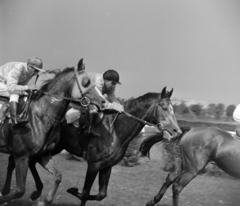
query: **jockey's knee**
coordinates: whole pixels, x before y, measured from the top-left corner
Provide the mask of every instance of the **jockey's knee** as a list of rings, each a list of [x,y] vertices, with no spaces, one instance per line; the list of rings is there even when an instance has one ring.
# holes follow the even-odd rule
[[[18,103],[19,101],[19,95],[17,94],[12,94],[11,93],[9,102],[12,102],[13,101]]]

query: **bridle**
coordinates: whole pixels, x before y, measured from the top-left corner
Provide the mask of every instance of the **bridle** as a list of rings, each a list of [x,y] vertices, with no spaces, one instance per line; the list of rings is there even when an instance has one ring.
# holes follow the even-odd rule
[[[77,77],[78,74],[77,73],[76,69],[74,69],[74,74],[73,78],[75,78],[79,90],[81,95],[80,98],[75,98],[62,96],[60,95],[53,94],[49,92],[45,92],[38,90],[38,92],[42,93],[42,94],[57,98],[74,103],[80,104],[80,106],[84,108],[88,108],[88,107],[91,103],[90,99],[84,95],[95,86],[94,84],[90,86],[83,92],[80,86],[80,83]],[[46,116],[52,121],[58,122],[62,122],[64,119],[64,118],[60,120],[56,120],[55,118],[51,118],[42,108],[40,105],[40,107],[41,109],[45,116]],[[84,71],[85,70],[81,70],[79,73]],[[36,82],[38,77],[37,75]]]
[[[49,92],[45,92],[38,90],[38,92],[42,93],[42,94],[50,96],[64,100],[68,101],[72,103],[79,103],[82,107],[87,108],[91,103],[90,99],[84,95],[95,86],[94,84],[90,86],[83,92],[80,86],[80,83],[77,77],[77,75],[78,75],[76,70],[74,68],[74,77],[77,83],[78,88],[80,92],[80,98],[77,98],[67,97],[59,95],[53,94]],[[85,71],[83,70],[79,71],[81,72]]]

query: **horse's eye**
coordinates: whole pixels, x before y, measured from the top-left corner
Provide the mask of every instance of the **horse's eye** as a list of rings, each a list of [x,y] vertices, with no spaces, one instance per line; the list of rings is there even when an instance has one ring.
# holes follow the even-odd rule
[[[86,88],[87,87],[90,85],[90,78],[88,77],[83,77],[82,82],[82,86]]]

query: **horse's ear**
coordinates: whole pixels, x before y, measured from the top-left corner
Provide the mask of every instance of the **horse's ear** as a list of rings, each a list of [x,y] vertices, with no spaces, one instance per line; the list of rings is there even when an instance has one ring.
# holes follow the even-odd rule
[[[166,87],[164,87],[161,93],[161,98],[164,98],[166,93]]]
[[[171,97],[173,92],[173,87],[172,89],[168,94],[169,99]]]
[[[83,58],[79,60],[81,61],[78,62],[77,68],[78,72],[84,70],[85,70],[85,64],[83,64]]]

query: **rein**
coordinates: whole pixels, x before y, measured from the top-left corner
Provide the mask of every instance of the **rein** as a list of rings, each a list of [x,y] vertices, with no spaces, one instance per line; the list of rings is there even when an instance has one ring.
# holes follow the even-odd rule
[[[159,129],[158,124],[160,126],[162,130],[164,130],[163,127],[162,123],[153,124],[153,123],[146,121],[130,114],[124,111],[122,113],[129,117],[134,119],[144,124],[145,125],[156,127],[158,129]]]

